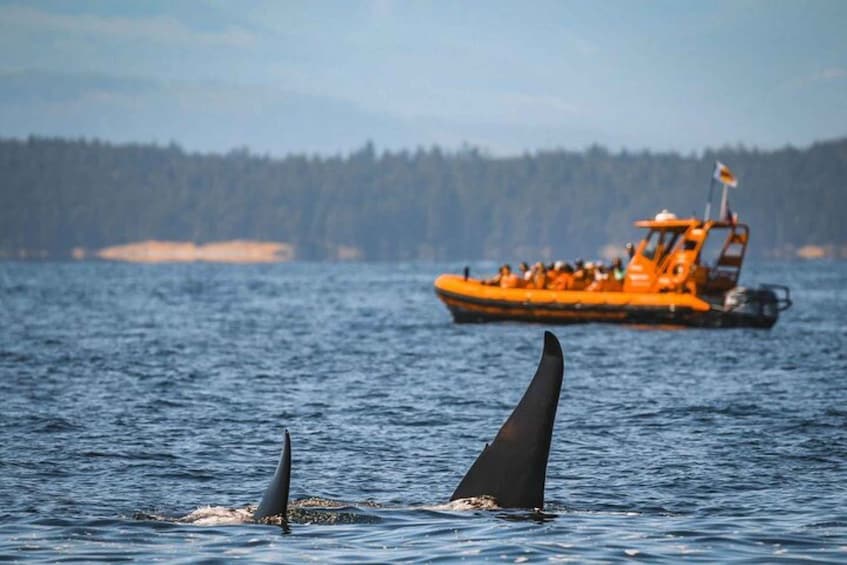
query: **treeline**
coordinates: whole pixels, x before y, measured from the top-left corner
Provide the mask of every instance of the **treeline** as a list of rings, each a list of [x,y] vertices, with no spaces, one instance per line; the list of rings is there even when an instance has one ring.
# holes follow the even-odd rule
[[[591,256],[606,244],[621,244],[638,236],[631,221],[652,216],[664,207],[682,216],[703,213],[705,198],[715,159],[726,162],[741,180],[739,188],[730,192],[731,206],[752,229],[751,253],[760,255],[793,246],[847,244],[847,139],[818,143],[806,149],[788,148],[770,151],[732,147],[688,157],[672,153],[612,153],[598,146],[579,152],[556,150],[505,158],[489,157],[472,148],[449,154],[437,148],[378,153],[370,143],[348,156],[268,158],[239,149],[224,155],[187,153],[176,145],[113,145],[101,142],[34,138],[26,140],[0,140],[0,256],[15,257],[25,252],[65,258],[76,247],[91,249],[148,239],[187,240],[199,243],[233,239],[282,241],[293,244],[300,259],[336,258],[340,249],[354,250],[361,258],[378,260],[491,258],[496,259]],[[716,189],[713,209],[717,210],[719,193]]]

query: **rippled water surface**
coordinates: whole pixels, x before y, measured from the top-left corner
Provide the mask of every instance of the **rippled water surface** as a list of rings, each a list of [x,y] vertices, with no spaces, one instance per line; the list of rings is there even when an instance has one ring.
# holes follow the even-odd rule
[[[486,441],[490,440],[522,394],[539,361],[544,325],[454,325],[431,289],[437,273],[461,270],[462,264],[283,264],[270,266],[132,265],[101,263],[0,263],[0,560],[231,560],[238,557],[267,561],[528,560],[770,561],[800,559],[847,562],[847,264],[765,263],[747,266],[744,281],[788,283],[796,302],[772,330],[663,330],[597,325],[552,328],[565,348],[565,382],[550,456],[544,517],[525,512],[458,509],[443,505]],[[274,471],[286,426],[293,441],[292,512],[289,530],[239,521],[246,505],[256,504]]]

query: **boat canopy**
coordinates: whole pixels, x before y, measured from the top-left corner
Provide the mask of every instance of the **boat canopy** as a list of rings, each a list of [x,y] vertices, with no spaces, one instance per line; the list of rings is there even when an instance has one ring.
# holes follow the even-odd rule
[[[683,232],[691,228],[703,227],[712,228],[727,228],[737,225],[737,223],[713,220],[704,221],[698,218],[690,217],[692,218],[663,220],[656,219],[650,220],[641,220],[634,222],[634,226],[640,228],[657,229],[661,229],[669,231]]]
[[[749,237],[749,228],[741,223],[693,218],[680,219],[671,213],[664,210],[653,219],[636,221],[634,225],[639,228],[647,229],[648,233],[637,247],[627,269],[624,290],[628,292],[683,292],[697,295],[723,292],[737,285]],[[723,241],[714,260],[702,256],[707,240],[715,230],[723,233]]]

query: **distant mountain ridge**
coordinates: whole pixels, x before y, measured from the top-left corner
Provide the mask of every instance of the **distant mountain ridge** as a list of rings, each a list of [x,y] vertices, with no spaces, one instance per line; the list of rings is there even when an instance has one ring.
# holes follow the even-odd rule
[[[751,254],[792,256],[802,246],[816,246],[826,254],[847,256],[847,138],[817,143],[806,149],[785,148],[768,152],[738,147],[707,151],[694,157],[670,153],[611,153],[598,145],[583,151],[547,151],[506,158],[492,158],[473,148],[448,153],[435,148],[377,154],[371,143],[347,156],[268,158],[239,149],[223,155],[187,153],[178,147],[30,137],[0,140],[0,257],[70,257],[75,249],[95,250],[110,246],[148,240],[204,242],[247,240],[287,243],[299,259],[359,258],[369,260],[460,259],[529,260],[596,256],[605,245],[619,246],[639,236],[631,223],[666,208],[681,216],[702,215],[714,160],[726,162],[740,179],[739,188],[730,191],[730,205],[752,229]]]

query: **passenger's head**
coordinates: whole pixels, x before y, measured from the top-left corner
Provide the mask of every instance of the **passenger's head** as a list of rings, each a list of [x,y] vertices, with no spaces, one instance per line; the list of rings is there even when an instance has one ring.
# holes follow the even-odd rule
[[[612,267],[616,269],[620,269],[622,266],[622,259],[619,257],[615,257],[612,262]]]
[[[527,263],[525,262],[521,262],[519,266],[519,269],[524,272],[529,270],[529,267]]]
[[[566,264],[562,261],[556,261],[553,266],[553,270],[558,271],[562,271],[565,265]]]
[[[504,275],[507,275],[511,273],[511,268],[509,264],[503,264],[500,268],[500,273]]]

